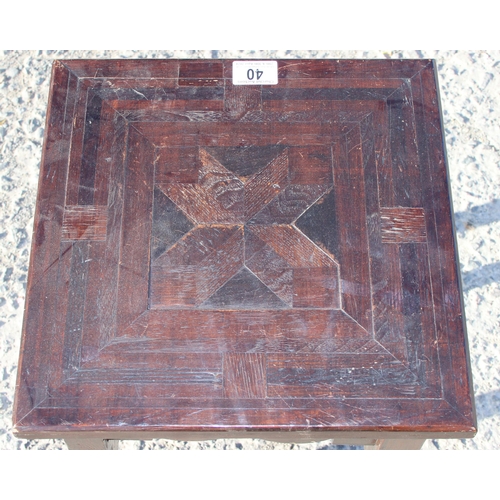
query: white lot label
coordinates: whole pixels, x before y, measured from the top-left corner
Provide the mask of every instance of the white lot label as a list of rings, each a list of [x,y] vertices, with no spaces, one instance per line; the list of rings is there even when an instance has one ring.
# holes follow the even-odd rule
[[[278,68],[277,61],[233,61],[233,85],[274,85],[278,83]]]

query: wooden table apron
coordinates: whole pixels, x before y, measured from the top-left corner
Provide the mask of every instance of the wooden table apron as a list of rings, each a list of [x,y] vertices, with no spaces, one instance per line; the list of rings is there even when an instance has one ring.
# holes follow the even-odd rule
[[[232,86],[232,61],[127,60],[115,61],[62,60],[54,63],[35,221],[14,416],[15,431],[22,437],[55,437],[95,435],[107,438],[171,435],[197,437],[203,433],[294,432],[305,437],[465,437],[474,435],[476,428],[434,62],[426,60],[352,60],[278,61],[279,84],[270,86]]]

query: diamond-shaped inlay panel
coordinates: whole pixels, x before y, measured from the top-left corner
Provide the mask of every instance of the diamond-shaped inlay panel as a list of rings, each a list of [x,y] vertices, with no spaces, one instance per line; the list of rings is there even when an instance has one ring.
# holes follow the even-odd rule
[[[312,158],[311,163],[330,173],[332,168],[331,148],[323,147],[294,148],[294,154],[290,154],[290,148],[257,146],[252,148],[210,148],[217,158],[201,147],[193,162],[198,168],[197,182],[159,182],[155,190],[153,234],[165,234],[159,245],[157,236],[152,239],[152,255],[150,297],[152,308],[171,308],[194,307],[221,309],[267,309],[301,307],[317,307],[340,308],[338,265],[330,254],[316,245],[292,224],[333,186],[326,175],[324,184],[297,184],[290,181],[291,171],[310,168],[304,158]],[[171,171],[175,171],[175,159],[183,158],[181,153],[173,152],[164,156],[169,157]],[[156,209],[165,205],[165,198],[175,205],[176,210]],[[175,233],[179,237],[167,248],[166,242]],[[300,156],[302,161],[297,165],[289,165]],[[307,271],[320,268],[322,273]],[[159,251],[164,241],[164,252]],[[230,169],[225,167],[221,160],[229,165]],[[324,295],[324,299],[318,300],[318,296]],[[178,171],[183,163],[178,162]]]

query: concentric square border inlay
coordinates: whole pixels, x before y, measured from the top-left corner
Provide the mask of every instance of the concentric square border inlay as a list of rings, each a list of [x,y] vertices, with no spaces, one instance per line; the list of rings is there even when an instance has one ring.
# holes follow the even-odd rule
[[[466,434],[473,432],[473,413],[442,137],[432,61],[279,61],[280,84],[270,87],[232,87],[230,61],[61,61],[55,63],[36,217],[15,415],[17,431],[120,428],[125,431],[142,426],[158,430],[207,429],[380,430]],[[223,164],[248,147],[271,148],[280,147],[260,168],[234,174]],[[204,255],[196,245],[205,238],[213,245]],[[213,175],[232,189],[218,190]],[[323,168],[326,156],[332,169]]]

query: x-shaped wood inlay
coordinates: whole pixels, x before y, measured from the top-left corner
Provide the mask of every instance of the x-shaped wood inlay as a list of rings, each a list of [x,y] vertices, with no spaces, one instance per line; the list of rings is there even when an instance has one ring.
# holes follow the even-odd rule
[[[338,277],[338,265],[332,256],[317,246],[294,225],[295,220],[299,217],[331,188],[331,184],[293,184],[289,174],[289,152],[286,148],[254,175],[241,179],[205,150],[200,148],[199,155],[200,166],[197,183],[178,182],[162,183],[158,187],[178,208],[191,223],[192,229],[154,261],[152,267],[152,307],[267,308],[310,307],[339,308]]]

